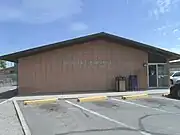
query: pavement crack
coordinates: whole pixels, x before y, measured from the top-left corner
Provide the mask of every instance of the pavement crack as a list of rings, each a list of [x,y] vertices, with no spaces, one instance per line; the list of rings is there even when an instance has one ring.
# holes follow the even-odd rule
[[[79,109],[82,113],[83,114],[88,118],[91,117],[85,112],[83,111],[85,110]]]
[[[107,108],[111,108],[116,109],[120,107],[118,104],[107,101],[103,101],[105,102],[96,102],[92,103],[95,104],[97,106]]]
[[[180,106],[176,105],[174,105],[175,108],[180,109]]]
[[[117,128],[112,128],[98,129],[82,130],[78,131],[72,131],[58,134],[55,135],[66,135],[78,133],[78,134],[82,133],[80,134],[91,132],[98,132],[111,131],[123,130],[126,131],[140,131],[135,129],[124,127],[115,127]]]
[[[166,113],[162,114],[148,114],[141,117],[140,117],[138,121],[139,125],[139,130],[146,132],[153,135],[168,135],[170,134],[160,133],[149,131],[146,129],[145,128],[144,123],[143,125],[143,120],[144,120],[149,117],[156,116],[160,115],[158,116],[162,115],[169,115],[169,113]],[[180,114],[180,113],[174,113],[176,114]]]
[[[158,107],[154,107],[160,109],[161,109],[167,105],[161,104],[159,104]]]

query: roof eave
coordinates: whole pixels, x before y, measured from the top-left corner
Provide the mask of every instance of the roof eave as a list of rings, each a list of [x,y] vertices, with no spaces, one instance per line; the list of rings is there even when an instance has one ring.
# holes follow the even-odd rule
[[[172,61],[180,59],[180,55],[172,55],[168,57],[167,56],[168,61]]]
[[[4,55],[6,56],[2,56],[1,55],[0,60],[3,60],[11,62],[18,63],[18,58],[15,58],[11,57]]]
[[[88,42],[89,40],[93,40],[102,38],[103,36],[103,39],[110,39],[116,42],[123,42],[126,44],[131,44],[129,46],[141,49],[147,52],[151,52],[156,53],[162,55],[168,59],[169,61],[174,60],[180,59],[180,55],[175,53],[171,52],[155,47],[142,43],[135,41],[123,38],[113,35],[106,33],[103,32],[99,33],[82,37],[77,38],[56,43],[45,46],[43,46],[27,50],[14,53],[8,55],[0,56],[0,59],[9,61],[17,63],[19,58],[25,57],[39,53],[52,50],[53,49],[54,49],[71,45],[84,42]],[[134,46],[137,45],[136,47]],[[60,44],[62,45],[59,45]]]

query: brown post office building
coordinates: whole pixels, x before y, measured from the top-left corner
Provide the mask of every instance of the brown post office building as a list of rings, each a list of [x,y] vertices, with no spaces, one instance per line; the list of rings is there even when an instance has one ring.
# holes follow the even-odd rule
[[[111,91],[115,90],[115,77],[119,75],[124,76],[137,75],[138,81],[138,86],[139,90],[143,89],[156,88],[164,88],[169,86],[169,61],[179,59],[180,55],[154,47],[141,43],[106,33],[103,32],[99,33],[86,36],[39,47],[6,55],[0,57],[0,59],[18,63],[18,89],[20,94],[27,93],[32,93],[71,92],[84,92],[107,91]]]

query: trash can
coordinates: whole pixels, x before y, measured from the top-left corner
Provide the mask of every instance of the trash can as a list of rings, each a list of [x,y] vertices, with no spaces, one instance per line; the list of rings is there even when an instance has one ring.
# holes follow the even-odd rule
[[[138,89],[138,80],[137,75],[130,75],[129,78],[129,89],[132,91],[137,91]]]
[[[119,82],[120,87],[119,85],[119,91],[126,91],[126,78],[121,76]]]
[[[118,76],[115,78],[115,83],[116,91],[120,92],[121,91],[125,91],[126,89],[126,77]]]
[[[119,87],[119,81],[120,79],[118,75],[116,78],[115,76],[115,88],[117,92],[118,92],[120,88]]]

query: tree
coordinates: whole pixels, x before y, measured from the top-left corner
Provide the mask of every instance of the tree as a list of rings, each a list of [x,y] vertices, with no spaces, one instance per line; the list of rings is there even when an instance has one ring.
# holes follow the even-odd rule
[[[0,60],[0,69],[2,69],[6,68],[6,61],[2,60]]]

